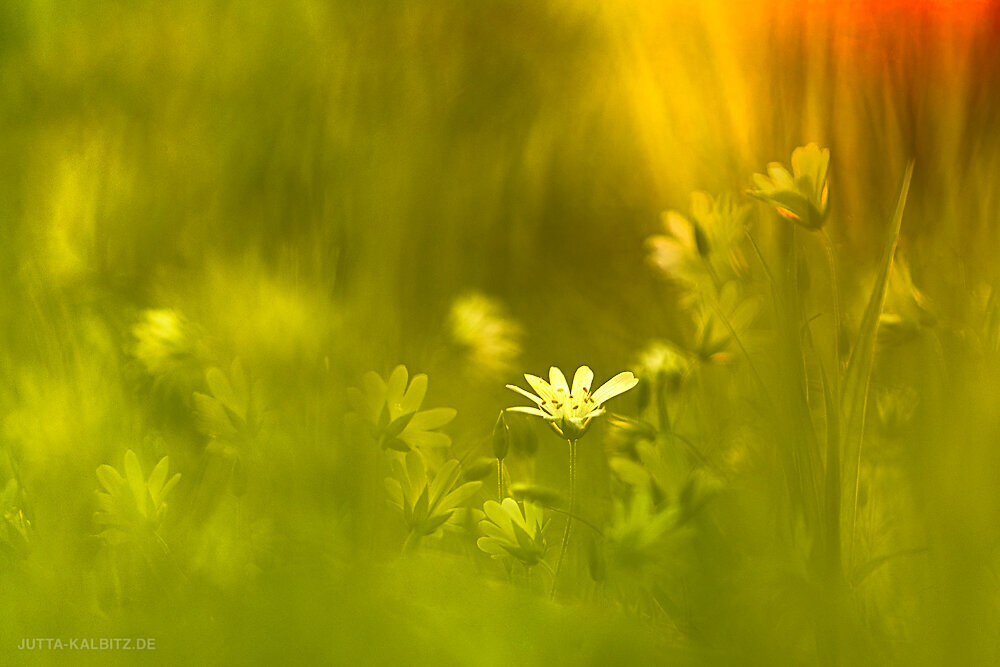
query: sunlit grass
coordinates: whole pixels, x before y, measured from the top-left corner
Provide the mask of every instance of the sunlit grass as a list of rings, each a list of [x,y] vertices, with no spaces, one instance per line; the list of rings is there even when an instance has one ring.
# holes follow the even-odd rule
[[[159,662],[542,664],[989,664],[997,659],[1000,430],[1000,276],[997,271],[1000,152],[996,2],[722,2],[362,3],[56,3],[34,0],[0,8],[0,591],[0,663],[56,657],[17,648],[23,637],[156,637]],[[587,365],[599,379],[638,377],[606,406],[528,405],[505,388],[533,370]],[[70,658],[130,663],[130,653],[71,654]],[[564,382],[567,394],[592,398],[591,387]]]

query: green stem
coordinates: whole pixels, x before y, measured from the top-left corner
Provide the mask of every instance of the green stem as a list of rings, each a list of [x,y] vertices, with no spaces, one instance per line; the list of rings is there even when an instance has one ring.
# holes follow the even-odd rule
[[[577,440],[569,440],[570,450],[570,499],[569,510],[567,514],[567,520],[564,532],[559,556],[553,576],[552,588],[550,594],[550,598],[554,598],[560,570],[567,548],[571,530],[573,515],[575,512],[575,489],[576,467],[576,452]]]
[[[666,382],[662,375],[657,383],[656,392],[658,419],[659,427],[660,432],[669,434],[672,440],[672,428],[667,401],[667,391]]]
[[[598,536],[603,537],[604,535],[603,531],[595,525],[577,514],[572,514],[562,509],[548,505],[543,505],[544,508],[550,511],[570,517],[574,520],[588,527],[595,532]]]
[[[415,531],[411,530],[404,543],[402,549],[402,554],[408,554],[415,550],[422,536]]]
[[[832,241],[826,231],[822,229],[822,234],[829,267],[834,320],[833,335],[833,348],[834,362],[830,379],[832,391],[832,398],[827,407],[827,422],[826,492],[828,531],[827,538],[829,574],[833,580],[839,576],[841,567],[841,443],[840,420],[841,397],[840,366],[840,346],[839,342],[841,321],[838,275]]]
[[[502,503],[504,498],[503,479],[503,459],[497,459],[497,466],[498,474],[497,472],[499,502]]]

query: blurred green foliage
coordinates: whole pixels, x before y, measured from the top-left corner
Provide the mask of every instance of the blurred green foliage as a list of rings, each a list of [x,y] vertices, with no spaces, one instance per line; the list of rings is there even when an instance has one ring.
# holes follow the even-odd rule
[[[295,664],[991,664],[1000,658],[1000,494],[1000,301],[1000,97],[1000,11],[996,2],[810,3],[533,2],[119,2],[28,0],[0,4],[0,598],[0,664],[55,660],[54,654],[17,650],[22,637],[156,637],[155,662]],[[642,380],[580,443],[573,539],[552,602],[546,565],[566,519],[566,450],[538,420],[496,413],[515,402],[503,385],[550,367],[589,364],[601,381],[628,367]],[[810,141],[829,148],[829,200],[814,168],[789,155]],[[772,160],[812,177],[804,184],[751,181]],[[899,238],[885,242],[908,161],[915,162]],[[71,654],[83,662],[133,664],[134,654]],[[767,207],[791,201],[808,224],[796,226]],[[780,185],[757,202],[746,191]]]

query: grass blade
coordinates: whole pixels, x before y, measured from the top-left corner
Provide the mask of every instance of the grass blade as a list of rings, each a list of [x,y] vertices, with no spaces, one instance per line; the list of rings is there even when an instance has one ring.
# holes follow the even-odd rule
[[[888,229],[876,278],[847,367],[842,398],[842,405],[844,429],[844,479],[849,483],[843,498],[843,516],[849,523],[845,526],[852,547],[854,534],[863,432],[879,319],[884,306],[892,261],[899,238],[901,225],[914,165],[912,159],[905,169],[894,213]]]

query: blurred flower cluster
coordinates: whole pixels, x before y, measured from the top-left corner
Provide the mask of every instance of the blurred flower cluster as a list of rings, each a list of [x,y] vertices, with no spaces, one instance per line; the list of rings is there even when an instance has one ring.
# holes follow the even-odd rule
[[[724,280],[734,275],[743,275],[746,270],[746,261],[740,248],[750,208],[728,195],[722,195],[716,198],[707,193],[698,191],[691,195],[689,217],[671,209],[663,213],[661,217],[666,234],[650,236],[646,242],[649,252],[649,261],[663,274],[695,289],[704,282]]]

